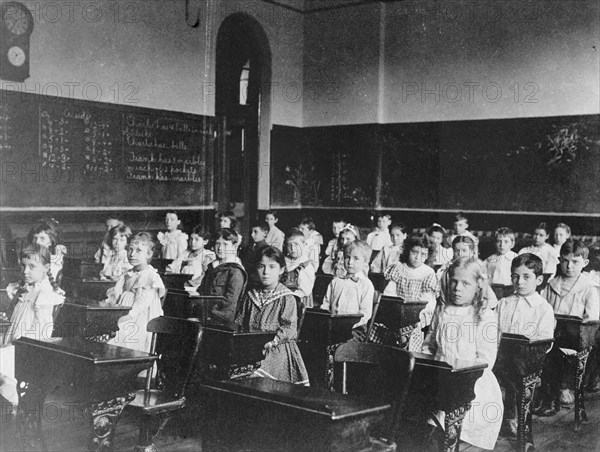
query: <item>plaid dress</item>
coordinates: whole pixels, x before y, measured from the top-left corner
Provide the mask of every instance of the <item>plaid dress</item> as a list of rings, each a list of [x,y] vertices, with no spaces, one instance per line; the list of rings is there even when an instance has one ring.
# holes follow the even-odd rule
[[[426,265],[421,265],[415,269],[405,263],[399,262],[385,269],[384,274],[385,278],[396,284],[396,295],[406,301],[412,301],[423,300],[428,302],[427,306],[421,311],[420,315],[421,321],[419,327],[414,328],[409,339],[408,348],[409,351],[418,351],[421,347],[424,338],[421,329],[430,324],[434,308],[436,304],[435,295],[437,288],[437,277],[433,269]]]
[[[245,327],[276,331],[274,340],[279,342],[268,351],[265,358],[261,363],[260,368],[254,372],[253,376],[262,377],[299,384],[308,385],[308,374],[296,343],[297,333],[297,322],[298,318],[296,300],[291,291],[280,283],[274,291],[266,291],[262,289],[252,289],[245,295],[241,309],[236,319],[236,323]]]

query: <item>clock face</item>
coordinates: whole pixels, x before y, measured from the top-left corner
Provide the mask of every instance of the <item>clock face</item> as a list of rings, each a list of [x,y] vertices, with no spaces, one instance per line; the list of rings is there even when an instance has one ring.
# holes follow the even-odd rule
[[[20,47],[14,46],[9,49],[7,54],[9,62],[14,66],[19,67],[24,64],[26,59],[26,55],[24,51]]]
[[[21,35],[27,32],[31,29],[31,25],[30,15],[24,10],[25,6],[16,3],[12,3],[3,8],[3,21],[9,32],[15,35]]]

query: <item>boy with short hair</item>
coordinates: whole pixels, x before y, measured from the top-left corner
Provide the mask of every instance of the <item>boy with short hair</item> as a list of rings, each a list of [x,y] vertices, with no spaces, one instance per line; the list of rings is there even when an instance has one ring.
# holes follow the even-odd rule
[[[315,225],[314,220],[310,217],[304,217],[301,221],[298,227],[304,234],[306,238],[306,245],[308,250],[308,254],[311,259],[315,264],[315,268],[319,268],[320,262],[320,257],[321,247],[323,244],[323,238],[321,234],[315,230]]]
[[[575,316],[582,318],[584,322],[598,320],[600,316],[599,286],[588,274],[581,271],[588,265],[589,250],[583,242],[569,239],[562,246],[560,250],[560,266],[561,274],[550,281],[542,293],[552,307],[555,314]],[[562,377],[565,371],[563,352],[555,346],[552,351],[548,354],[542,375],[541,398],[541,404],[533,410],[534,414],[542,416],[551,416],[557,413],[560,407],[559,401]]]
[[[258,276],[255,270],[256,270],[257,259],[263,247],[269,246],[265,240],[267,236],[269,229],[268,225],[265,223],[259,222],[252,225],[251,242],[245,249],[242,255],[242,263],[249,277],[248,285],[256,285],[259,281]]]
[[[541,258],[531,253],[525,253],[514,258],[511,264],[511,279],[515,293],[498,301],[499,328],[501,332],[526,336],[531,340],[551,339],[554,334],[555,319],[552,307],[536,290],[543,281],[543,262]]]
[[[589,249],[583,242],[575,240],[567,240],[562,246],[560,252],[560,263],[562,274],[556,277],[549,282],[542,295],[552,305],[555,314],[562,314],[580,317],[584,320],[599,320],[600,303],[598,292],[598,284],[592,280],[589,274],[581,272],[588,264]]]
[[[464,213],[460,212],[456,214],[454,224],[454,230],[456,234],[452,236],[451,241],[453,241],[455,237],[459,236],[464,237],[469,237],[474,241],[475,245],[475,257],[479,256],[478,249],[478,238],[469,231],[468,230],[469,225],[467,217],[462,214]]]
[[[286,246],[285,253],[286,271],[283,276],[282,283],[292,291],[294,295],[300,297],[306,307],[313,307],[313,301],[312,292],[316,277],[316,270],[314,266],[314,262],[309,258],[305,244],[306,239],[303,233],[298,228],[294,228],[286,234]]]
[[[392,245],[389,227],[391,223],[391,216],[380,212],[377,216],[377,227],[375,230],[368,234],[366,242],[372,249],[374,257],[386,246]]]
[[[498,315],[500,336],[504,333],[523,335],[532,340],[553,339],[555,323],[554,314],[551,306],[537,291],[537,287],[543,283],[543,272],[544,264],[541,258],[531,253],[524,253],[515,258],[511,264],[511,278],[514,290],[514,294],[500,300],[497,307]],[[510,378],[504,372],[505,368],[500,360],[498,361],[496,374],[502,387],[505,387],[503,433],[507,436],[512,436],[516,434],[517,423],[516,416],[516,389],[513,385]]]
[[[279,229],[276,225],[279,219],[278,214],[275,210],[269,210],[265,215],[265,221],[269,228],[267,235],[265,240],[269,245],[279,249],[279,250],[284,251],[285,234]]]
[[[489,277],[489,281],[496,296],[499,299],[507,297],[513,293],[513,285],[511,281],[511,263],[518,255],[512,249],[515,244],[515,235],[513,231],[505,226],[497,230],[495,234],[496,246],[496,252],[490,256],[485,260],[486,270]]]
[[[367,325],[372,315],[373,303],[375,291],[374,286],[367,276],[370,258],[372,250],[366,242],[358,240],[344,246],[344,263],[347,274],[343,277],[335,277],[329,285],[320,308],[329,311],[333,314],[354,314],[359,313],[364,316],[353,326],[352,334],[355,340],[362,342],[366,341]]]

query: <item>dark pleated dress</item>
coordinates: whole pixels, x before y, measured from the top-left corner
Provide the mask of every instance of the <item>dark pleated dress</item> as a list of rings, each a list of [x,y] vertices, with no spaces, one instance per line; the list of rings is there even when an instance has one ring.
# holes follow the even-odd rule
[[[279,342],[277,346],[270,349],[258,370],[254,372],[253,376],[271,378],[277,380],[306,385],[309,384],[308,374],[296,342],[297,336],[297,307],[296,300],[291,291],[280,283],[274,291],[267,291],[260,289],[252,289],[245,295],[242,307],[235,322],[243,326],[274,331]]]

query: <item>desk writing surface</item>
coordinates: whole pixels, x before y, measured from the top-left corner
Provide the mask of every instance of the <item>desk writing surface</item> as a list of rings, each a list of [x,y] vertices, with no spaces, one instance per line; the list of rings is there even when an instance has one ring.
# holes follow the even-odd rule
[[[527,336],[509,333],[504,333],[503,331],[501,338],[500,346],[502,344],[502,340],[517,344],[526,345],[531,344],[531,345],[539,343],[550,342],[554,342],[554,338],[541,339],[537,339],[533,340],[527,337]]]
[[[415,352],[411,352],[415,358],[415,365],[431,367],[441,369],[445,369],[452,373],[459,373],[475,371],[484,369],[488,367],[487,363],[479,360],[458,360],[445,361],[437,359],[432,355]]]
[[[324,389],[315,388],[264,378],[245,378],[237,380],[210,382],[207,386],[214,390],[218,390],[258,400],[262,402],[278,404],[313,413],[318,416],[335,421],[357,416],[362,416],[373,413],[380,413],[391,408],[390,404],[380,403],[361,398],[347,396]]]
[[[148,353],[127,348],[99,342],[88,341],[78,338],[51,338],[42,340],[38,340],[24,337],[12,341],[16,348],[35,348],[44,350],[50,353],[63,354],[75,357],[79,359],[83,362],[88,362],[95,365],[110,364],[118,362],[147,362],[150,356]]]

